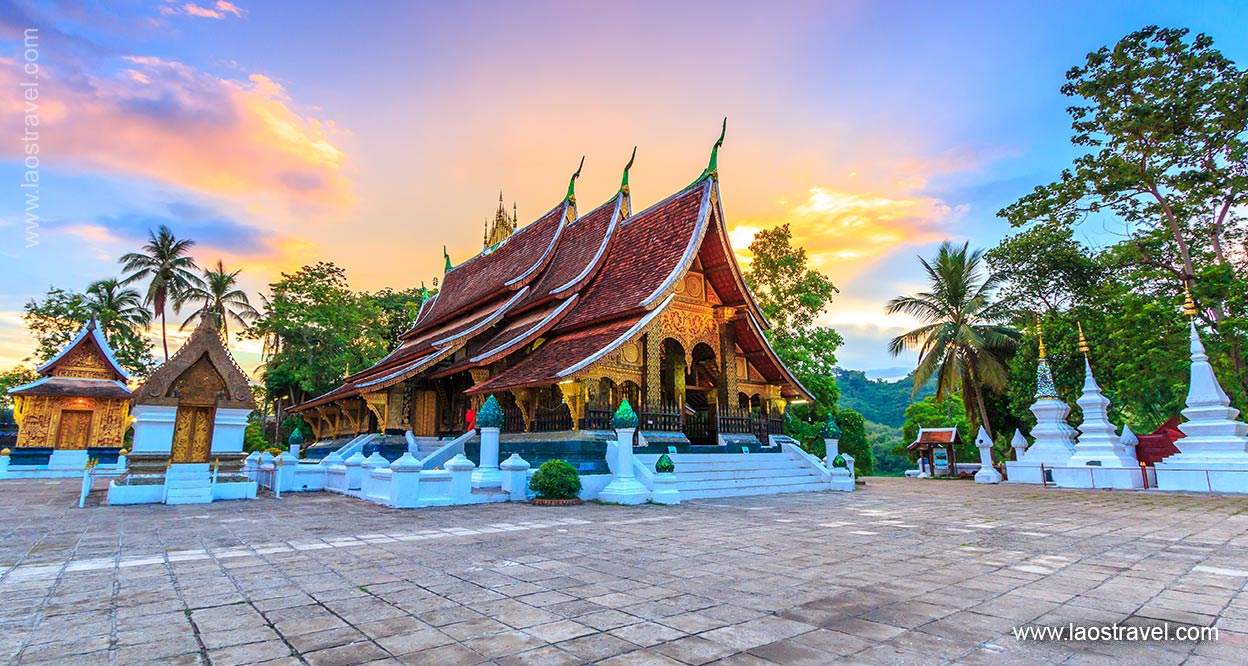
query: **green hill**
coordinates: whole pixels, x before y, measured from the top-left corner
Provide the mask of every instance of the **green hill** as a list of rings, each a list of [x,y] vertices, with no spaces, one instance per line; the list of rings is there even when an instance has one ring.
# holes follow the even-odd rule
[[[839,407],[855,409],[871,422],[897,428],[904,424],[904,411],[908,405],[935,393],[935,383],[934,379],[922,387],[912,400],[911,395],[912,385],[912,374],[901,380],[891,381],[868,379],[863,371],[837,369],[834,372],[840,395],[838,402]]]

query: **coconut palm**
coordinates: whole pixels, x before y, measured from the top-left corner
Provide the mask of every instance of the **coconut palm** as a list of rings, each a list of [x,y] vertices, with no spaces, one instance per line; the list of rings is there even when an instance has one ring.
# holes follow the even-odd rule
[[[217,329],[228,338],[228,322],[232,319],[244,330],[259,316],[259,312],[251,305],[245,292],[237,287],[237,278],[242,269],[231,272],[226,272],[222,261],[218,260],[215,269],[204,269],[202,277],[193,277],[192,284],[184,294],[183,301],[200,303],[200,308],[183,322],[181,328],[185,329],[197,316],[212,316]]]
[[[932,261],[919,257],[931,283],[930,291],[891,299],[885,309],[888,314],[904,313],[917,318],[923,325],[891,340],[888,347],[890,354],[895,356],[916,348],[921,356],[913,378],[915,392],[933,376],[937,376],[937,400],[961,391],[967,415],[978,414],[978,422],[991,434],[983,396],[984,387],[999,390],[1006,386],[1008,371],[1002,357],[1016,344],[1020,333],[1000,323],[1007,318],[1007,309],[1001,304],[992,302],[992,295],[1000,280],[984,269],[981,250],[969,251],[969,243],[960,247],[946,240]]]
[[[137,290],[126,288],[115,278],[109,278],[91,283],[86,290],[86,303],[92,315],[98,322],[107,339],[112,339],[113,334],[123,329],[135,334],[141,335],[151,321],[151,313],[142,305],[142,298]]]
[[[189,239],[179,240],[166,225],[160,225],[156,232],[149,231],[149,239],[140,252],[123,255],[120,260],[124,268],[129,274],[120,284],[127,285],[144,279],[148,280],[148,287],[143,301],[161,321],[162,343],[166,362],[169,358],[166,330],[166,307],[170,306],[178,313],[183,302],[183,296],[195,278],[192,271],[198,268],[188,253],[195,242]]]

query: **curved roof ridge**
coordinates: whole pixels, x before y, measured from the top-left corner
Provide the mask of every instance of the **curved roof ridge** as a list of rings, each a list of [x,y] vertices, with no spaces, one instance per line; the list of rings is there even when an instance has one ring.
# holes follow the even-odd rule
[[[628,197],[622,190],[614,198],[615,207],[612,211],[612,217],[596,252],[579,274],[567,282],[550,290],[548,295],[563,299],[563,294],[573,290],[578,291],[591,281],[601,267],[608,248],[612,240],[616,228],[627,216],[621,217],[622,209]],[[609,201],[599,208],[609,205],[613,201]]]
[[[102,332],[96,319],[93,317],[83,325],[73,339],[68,343],[54,356],[35,369],[41,374],[48,370],[82,342],[89,333],[97,347],[115,372],[124,380],[129,379],[129,373],[122,368],[116,358],[114,353]]]

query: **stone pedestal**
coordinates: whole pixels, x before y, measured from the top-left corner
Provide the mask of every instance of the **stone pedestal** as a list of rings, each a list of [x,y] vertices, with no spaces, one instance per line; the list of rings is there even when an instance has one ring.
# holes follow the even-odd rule
[[[677,478],[675,473],[656,473],[653,477],[654,489],[652,494],[651,501],[656,504],[672,505],[680,503],[680,495],[676,486],[677,482]]]
[[[358,451],[346,459],[343,464],[346,469],[346,491],[360,490],[362,483],[362,466],[366,458]]]
[[[985,428],[981,426],[976,438],[976,443],[980,456],[981,468],[974,476],[976,484],[999,484],[1003,480],[1001,474],[993,467],[992,450],[993,443]]]
[[[468,504],[472,495],[472,473],[476,465],[461,453],[456,455],[447,462],[444,468],[451,473],[451,493],[454,504]]]
[[[617,440],[616,462],[612,480],[599,492],[598,500],[623,504],[640,504],[650,498],[650,491],[643,484],[636,480],[633,467],[633,440],[634,428],[620,428],[616,430]]]
[[[422,468],[422,463],[409,451],[390,465],[391,475],[391,488],[389,494],[392,506],[399,508],[412,508],[419,505],[419,485]]]
[[[472,480],[474,488],[489,487],[501,487],[502,476],[499,466],[499,448],[500,428],[494,427],[480,427],[480,465],[473,471]]]
[[[513,453],[510,457],[501,464],[501,488],[509,494],[509,501],[526,501],[528,497],[528,471],[531,467],[529,463],[523,459],[517,454]]]
[[[830,489],[836,491],[851,492],[854,490],[855,484],[852,473],[849,469],[835,466],[829,466],[830,478]]]
[[[1155,465],[1158,487],[1164,490],[1175,490],[1227,492],[1248,492],[1248,425],[1238,419],[1239,411],[1230,406],[1229,398],[1219,384],[1210,364],[1194,322],[1190,327],[1191,371],[1190,385],[1183,416],[1187,421],[1178,427],[1186,436],[1174,442],[1180,453],[1168,457]]]

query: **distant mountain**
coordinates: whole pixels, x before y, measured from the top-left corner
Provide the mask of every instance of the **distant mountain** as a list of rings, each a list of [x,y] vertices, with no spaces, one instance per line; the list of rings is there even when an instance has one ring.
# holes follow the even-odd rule
[[[914,370],[914,366],[900,366],[896,367],[891,367],[861,370],[869,380],[881,380],[889,382],[899,381],[909,376]]]
[[[904,411],[912,402],[921,400],[935,393],[935,380],[930,380],[911,400],[912,374],[907,373],[900,379],[890,381],[868,378],[867,371],[838,369],[834,373],[840,394],[838,406],[854,409],[863,415],[868,421],[896,428],[902,427],[904,423]]]

